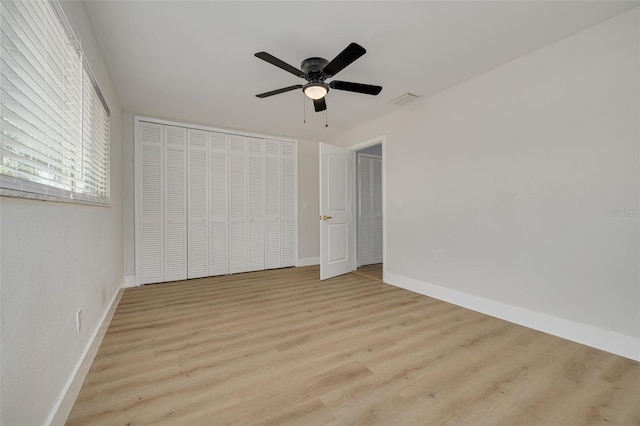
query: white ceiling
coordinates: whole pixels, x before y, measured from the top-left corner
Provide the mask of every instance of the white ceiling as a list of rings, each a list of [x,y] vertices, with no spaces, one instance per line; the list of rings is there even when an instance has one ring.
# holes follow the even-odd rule
[[[429,96],[637,6],[638,1],[525,1],[323,2],[301,1],[294,2],[134,1],[95,1],[87,1],[87,8],[122,107],[127,111],[192,122],[306,139],[324,140],[360,124],[397,110],[389,101],[408,91]],[[378,97],[332,90],[327,96],[329,128],[325,128],[325,112],[315,113],[310,99],[306,103],[306,124],[302,123],[304,95],[298,90],[263,99],[256,98],[255,94],[305,82],[301,79],[252,56],[259,51],[266,51],[298,68],[303,59],[317,55],[330,60],[351,42],[356,42],[367,48],[367,53],[337,75],[335,79],[380,85],[384,88]]]

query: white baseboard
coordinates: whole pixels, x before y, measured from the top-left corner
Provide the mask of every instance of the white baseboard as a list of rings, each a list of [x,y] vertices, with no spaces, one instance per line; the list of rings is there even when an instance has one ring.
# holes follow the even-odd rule
[[[517,324],[602,350],[634,360],[640,361],[640,338],[636,338],[611,331],[511,305],[409,278],[385,271],[383,279],[386,283],[441,300]]]
[[[124,284],[123,284],[122,288],[128,288],[135,287],[137,286],[135,276],[125,276]]]
[[[319,265],[320,263],[320,257],[308,257],[306,258],[299,258],[296,263],[296,267],[302,267],[306,266]]]
[[[123,282],[120,289],[117,290],[108,307],[103,314],[102,318],[88,342],[83,353],[75,367],[64,388],[46,423],[48,425],[64,425],[69,415],[92,363],[94,359],[124,291],[122,287],[126,284]]]

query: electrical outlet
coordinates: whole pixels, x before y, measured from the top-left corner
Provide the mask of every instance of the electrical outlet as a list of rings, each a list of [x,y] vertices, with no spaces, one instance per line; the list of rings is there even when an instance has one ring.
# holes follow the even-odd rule
[[[82,309],[79,309],[76,314],[76,334],[79,335],[82,329]]]
[[[442,262],[443,260],[443,251],[442,249],[439,249],[435,250],[435,261],[438,262]]]

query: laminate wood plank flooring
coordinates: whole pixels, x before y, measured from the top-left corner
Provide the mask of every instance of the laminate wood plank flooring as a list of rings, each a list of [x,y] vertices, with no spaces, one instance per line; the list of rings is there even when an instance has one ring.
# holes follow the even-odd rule
[[[383,280],[383,263],[377,263],[379,264],[364,265],[358,268],[355,273],[374,279],[381,281]]]
[[[68,420],[67,425],[506,425],[640,425],[640,363],[385,284],[374,278],[353,273],[321,282],[317,266],[266,271],[131,288],[125,291]]]

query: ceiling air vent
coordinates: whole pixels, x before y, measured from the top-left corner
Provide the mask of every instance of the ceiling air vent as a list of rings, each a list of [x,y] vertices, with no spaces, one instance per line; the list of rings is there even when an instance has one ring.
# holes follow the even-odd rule
[[[388,102],[390,103],[397,106],[402,106],[415,100],[423,96],[416,94],[409,92],[408,92]]]

